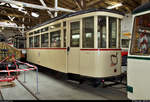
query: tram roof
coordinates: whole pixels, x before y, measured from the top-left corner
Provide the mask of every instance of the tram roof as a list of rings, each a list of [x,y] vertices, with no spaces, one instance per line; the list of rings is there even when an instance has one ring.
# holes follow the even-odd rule
[[[122,15],[123,15],[125,14],[116,10],[114,10],[102,8],[101,9],[93,8],[94,9],[83,10],[72,13],[64,14],[64,15],[52,18],[49,20],[41,24],[37,25],[30,29],[31,30],[45,25],[51,23],[55,21],[69,17],[75,16],[78,15],[92,12],[96,12],[101,11],[114,13]]]
[[[132,14],[136,14],[142,12],[150,10],[150,2],[145,4],[144,4],[138,7],[134,10],[133,10]]]

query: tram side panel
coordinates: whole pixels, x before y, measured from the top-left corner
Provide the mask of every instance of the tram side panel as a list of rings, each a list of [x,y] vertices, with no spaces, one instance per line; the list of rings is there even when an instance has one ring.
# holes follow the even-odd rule
[[[66,73],[67,69],[66,71],[66,50],[62,49],[56,49],[58,50],[54,49],[37,49],[39,50],[35,49],[37,50],[33,49],[29,49],[31,50],[28,50],[27,56],[27,60],[30,62],[46,67],[54,70]]]
[[[101,60],[97,60],[96,73],[97,76],[101,75],[101,77],[106,77],[117,76],[121,74],[121,51],[101,51],[100,53],[100,57],[96,56],[98,57],[96,58]],[[98,67],[101,66],[102,66],[102,68]]]
[[[128,60],[128,67],[127,72],[128,72],[127,76],[128,80],[127,79],[128,87],[128,96],[130,99],[134,99],[138,100],[139,98],[139,100],[144,99],[142,100],[150,99],[149,89],[150,81],[149,75],[150,69],[148,65],[149,65],[149,60],[144,60],[144,58],[142,59],[133,59],[129,57]]]
[[[30,49],[27,49],[27,61],[31,62],[32,63],[36,63],[37,65],[38,61],[38,57],[36,55],[39,55],[37,54],[38,52],[38,51]]]
[[[80,74],[84,76],[89,76],[94,77],[95,76],[95,72],[96,62],[95,64],[96,60],[96,55],[97,53],[93,51],[83,51],[85,50],[82,51],[81,49],[80,54]]]
[[[80,74],[82,75],[101,78],[116,76],[121,74],[121,51],[81,51],[80,54]],[[112,58],[114,57],[111,55],[116,55],[117,52],[117,57]]]

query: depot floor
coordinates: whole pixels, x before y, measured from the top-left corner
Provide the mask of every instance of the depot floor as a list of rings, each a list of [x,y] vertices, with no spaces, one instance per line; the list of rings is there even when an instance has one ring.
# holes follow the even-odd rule
[[[90,85],[86,83],[80,84],[80,85],[75,83],[69,82],[65,80],[59,79],[58,77],[54,76],[49,73],[46,73],[42,71],[38,73],[39,83],[39,94],[36,94],[39,100],[128,100],[126,92],[126,87],[125,89],[124,85],[118,85],[111,87],[104,88],[100,86],[96,88],[95,88]],[[36,100],[36,98],[32,96],[30,92],[29,92],[16,80],[14,81],[15,85],[14,87],[4,88],[0,89],[2,98],[5,100]],[[26,72],[26,83],[24,83],[30,90],[31,92],[36,93],[37,91],[36,75],[36,71],[30,71]],[[22,71],[18,79],[23,82],[24,82],[24,74]]]

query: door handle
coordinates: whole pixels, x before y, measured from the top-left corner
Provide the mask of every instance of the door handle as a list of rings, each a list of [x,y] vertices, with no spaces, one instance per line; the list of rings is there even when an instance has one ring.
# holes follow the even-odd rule
[[[70,47],[67,47],[67,52],[69,52],[70,51]]]

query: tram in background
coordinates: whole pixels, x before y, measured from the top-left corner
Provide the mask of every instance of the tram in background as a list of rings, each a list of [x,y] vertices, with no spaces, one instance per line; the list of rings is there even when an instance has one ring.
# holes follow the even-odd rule
[[[22,61],[26,61],[26,37],[25,37],[21,35],[15,35],[13,36],[8,39],[8,43],[9,45],[18,49],[21,50],[21,59],[20,60]]]
[[[121,47],[122,51],[121,56],[122,54],[122,66],[127,66],[127,59],[128,53],[129,43],[130,39],[121,39],[121,44],[122,42],[121,46],[122,45]]]
[[[132,36],[129,49],[128,59],[127,76],[127,85],[128,97],[129,99],[138,100],[149,100],[150,98],[150,89],[149,91],[150,83],[150,77],[149,79],[150,73],[149,74],[150,70],[149,66],[150,64],[150,59],[150,3],[147,3],[137,8],[133,11],[133,23],[132,32]]]
[[[131,33],[127,32],[129,33],[123,33],[121,39],[121,47],[122,53],[121,51],[122,59],[122,73],[126,73],[127,71],[127,58],[128,54],[129,44],[131,37]]]
[[[87,10],[84,10],[54,18],[42,24],[35,27],[28,31],[26,35],[27,41],[27,61],[36,64],[64,73],[78,75],[81,77],[88,77],[102,79],[115,77],[121,75],[121,50],[120,46],[121,20],[123,18],[123,14],[117,11],[105,9],[91,9]]]

